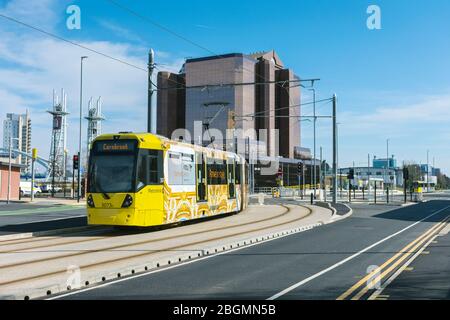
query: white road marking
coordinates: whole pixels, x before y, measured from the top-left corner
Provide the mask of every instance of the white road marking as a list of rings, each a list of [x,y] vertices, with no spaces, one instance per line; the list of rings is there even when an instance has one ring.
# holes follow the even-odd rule
[[[401,267],[384,283],[383,284],[380,289],[376,290],[368,299],[369,300],[373,300],[377,299],[386,288],[388,286],[410,265],[440,234],[436,234],[417,252]]]
[[[268,298],[267,300],[274,300],[282,296],[303,285],[328,272],[336,268],[357,257],[363,253],[390,239],[398,235],[420,223],[445,210],[450,208],[450,205],[444,208],[434,212],[421,220],[414,223],[404,228],[399,231],[392,234],[369,246],[352,255],[329,267],[307,278],[302,280],[283,290]]]
[[[172,266],[145,272],[133,276],[129,276],[125,278],[110,281],[106,283],[83,289],[82,289],[52,297],[44,300],[54,300],[65,297],[97,289],[118,283],[160,272],[176,268],[182,266],[197,262],[221,255],[226,254],[244,249],[258,245],[268,242],[276,240],[306,231],[311,230],[323,224],[315,223],[315,224],[299,227],[291,230],[299,229],[300,230],[291,233],[268,239],[259,241],[252,244],[248,244],[237,248],[223,251],[218,253],[214,253],[204,257],[193,259],[189,261],[182,262]],[[267,236],[268,235],[263,235],[247,239],[247,240],[259,238]],[[273,233],[282,233],[283,231],[275,232]],[[243,240],[239,242],[243,242]]]

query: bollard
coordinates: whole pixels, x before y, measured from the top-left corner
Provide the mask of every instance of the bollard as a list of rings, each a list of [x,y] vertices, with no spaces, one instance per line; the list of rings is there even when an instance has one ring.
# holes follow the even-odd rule
[[[310,195],[310,198],[311,206],[314,202],[314,196],[312,192]]]
[[[349,186],[348,193],[349,203],[351,203],[351,192],[352,186],[350,183]]]
[[[386,195],[387,203],[389,203],[389,187],[387,187],[386,190],[387,191]]]
[[[259,193],[258,198],[259,205],[264,205],[264,193]]]
[[[374,190],[374,202],[376,205],[377,201],[377,185],[375,181]]]

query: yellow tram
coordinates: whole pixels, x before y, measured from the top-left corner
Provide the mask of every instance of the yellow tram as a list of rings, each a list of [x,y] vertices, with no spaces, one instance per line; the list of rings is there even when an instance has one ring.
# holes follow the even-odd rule
[[[234,153],[173,141],[161,136],[145,133],[125,133],[101,135],[93,141],[90,152],[87,182],[87,207],[88,225],[140,226],[154,226],[228,213],[236,213],[244,209],[248,204],[247,185],[247,167],[245,158]]]

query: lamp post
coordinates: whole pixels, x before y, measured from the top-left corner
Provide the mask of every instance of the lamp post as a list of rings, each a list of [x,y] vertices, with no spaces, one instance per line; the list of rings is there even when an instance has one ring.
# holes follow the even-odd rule
[[[316,114],[316,92],[314,88],[308,90],[313,92],[313,162],[313,169],[314,193],[314,199],[316,199],[316,123],[317,119]]]
[[[11,185],[11,181],[12,161],[12,141],[15,140],[19,141],[19,138],[13,138],[12,136],[12,132],[10,133],[9,146],[9,162],[8,175],[8,179],[7,198],[7,204],[11,203],[10,202]]]
[[[386,177],[385,181],[386,185],[388,180],[389,182],[389,140],[391,139],[386,139]],[[388,191],[386,192],[389,192],[389,188]],[[389,198],[389,193],[388,196]]]
[[[79,121],[79,143],[78,154],[79,164],[77,172],[77,202],[80,202],[81,186],[80,180],[81,178],[81,151],[82,129],[82,100],[83,78],[83,60],[88,58],[87,56],[83,56],[79,59],[81,59],[81,63],[80,84],[80,100]]]
[[[335,93],[332,100],[333,102],[333,113],[332,117],[333,121],[333,186],[332,203],[335,204],[337,203],[337,167],[338,163],[337,156],[338,152],[337,145],[338,138],[337,137],[337,97]]]
[[[427,163],[426,167],[427,173],[426,171],[427,183],[427,193],[431,192],[430,191],[429,174],[429,150],[427,150]]]

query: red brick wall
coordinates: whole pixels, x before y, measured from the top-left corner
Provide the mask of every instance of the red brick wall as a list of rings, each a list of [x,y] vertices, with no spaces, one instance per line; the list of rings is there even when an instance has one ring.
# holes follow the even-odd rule
[[[16,167],[12,167],[11,176],[11,183],[10,200],[18,200],[19,196],[20,176],[20,168]],[[0,165],[0,200],[6,200],[8,191],[8,166]]]

